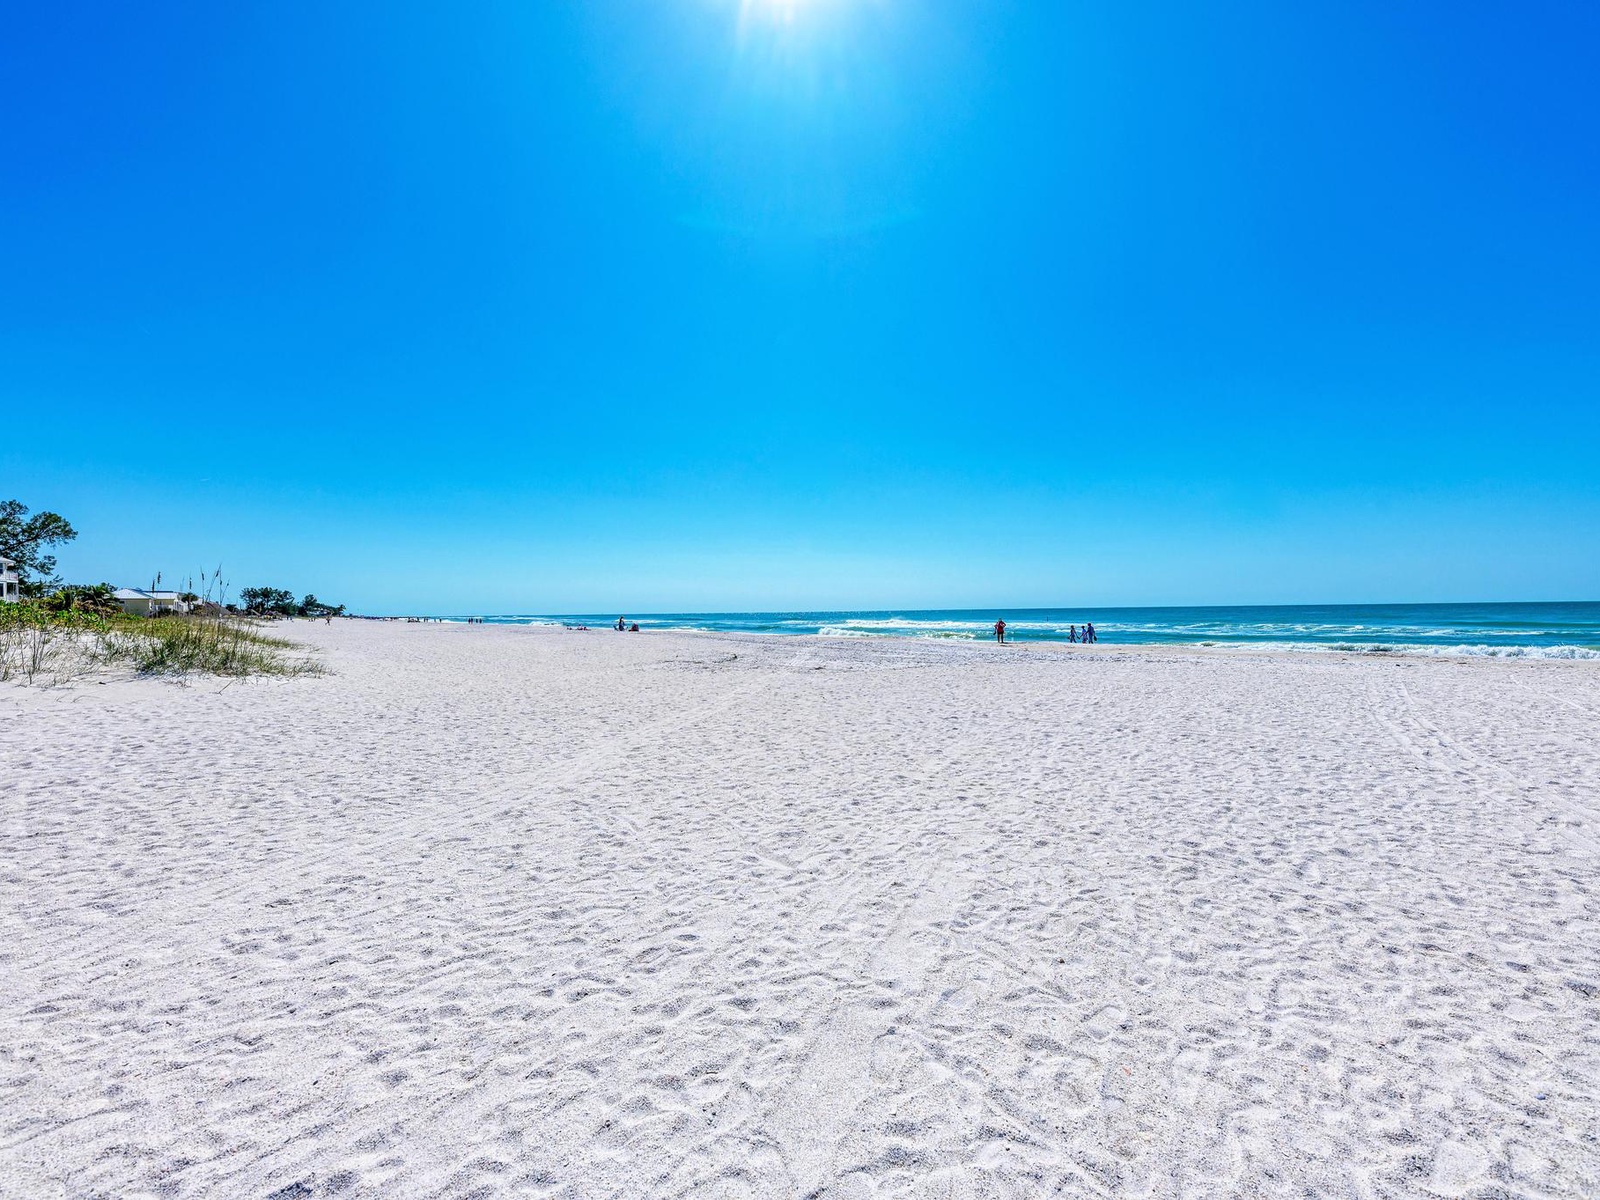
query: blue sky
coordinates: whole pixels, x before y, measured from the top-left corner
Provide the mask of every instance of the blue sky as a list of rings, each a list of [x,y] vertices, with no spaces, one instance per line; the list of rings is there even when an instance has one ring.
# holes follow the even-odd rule
[[[1600,598],[1600,9],[1590,4],[1082,4],[885,0],[440,5],[11,5],[0,23],[0,494],[68,515],[82,535],[59,556],[69,578],[134,584],[222,565],[233,586],[282,585],[374,611],[549,611]]]

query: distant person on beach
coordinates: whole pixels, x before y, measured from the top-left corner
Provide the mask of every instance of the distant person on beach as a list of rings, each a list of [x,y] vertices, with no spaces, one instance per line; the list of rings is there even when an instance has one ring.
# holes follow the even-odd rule
[[[1005,634],[1006,624],[1003,619],[998,619],[994,627],[995,635],[999,644],[1005,645]]]
[[[625,631],[625,617],[619,616],[614,627],[618,631]]]
[[[1097,642],[1098,637],[1092,623],[1086,623],[1084,631],[1084,637],[1083,639],[1085,643]]]
[[[628,631],[635,632],[639,632],[641,627],[636,623],[632,623]]]
[[[1079,641],[1077,626],[1075,624],[1070,627],[1069,636],[1069,642],[1076,643]]]

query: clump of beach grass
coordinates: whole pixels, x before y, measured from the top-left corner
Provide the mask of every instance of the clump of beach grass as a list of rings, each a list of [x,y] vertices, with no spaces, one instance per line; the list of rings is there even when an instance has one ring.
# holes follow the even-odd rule
[[[293,642],[261,632],[254,622],[236,616],[205,614],[185,615],[171,614],[152,618],[130,617],[110,618],[108,630],[97,649],[104,662],[127,664],[143,675],[176,675],[199,674],[239,677],[263,675],[286,677],[320,674],[323,668]]]
[[[104,635],[109,627],[104,617],[84,612],[55,612],[36,602],[0,604],[0,682],[18,680],[30,684],[42,682],[63,682],[82,669],[85,645]]]
[[[228,613],[170,614],[154,618],[52,609],[43,603],[0,604],[0,681],[59,684],[98,666],[124,666],[147,676],[211,675],[233,677],[266,676],[287,677],[320,674],[323,668],[296,643],[264,633],[254,621]]]

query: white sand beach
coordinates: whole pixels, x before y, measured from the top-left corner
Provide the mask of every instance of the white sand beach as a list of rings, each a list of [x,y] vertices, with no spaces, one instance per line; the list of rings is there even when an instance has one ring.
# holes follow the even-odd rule
[[[0,687],[0,1197],[1125,1197],[1585,1197],[1600,1186],[1600,664],[843,640],[351,622],[286,628],[319,649],[330,674],[284,680],[86,683],[52,690]]]

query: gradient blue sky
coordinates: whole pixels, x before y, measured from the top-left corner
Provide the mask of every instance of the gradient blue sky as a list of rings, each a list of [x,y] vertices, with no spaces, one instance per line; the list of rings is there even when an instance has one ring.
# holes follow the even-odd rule
[[[549,611],[1600,598],[1600,5],[1379,3],[1095,4],[878,0],[382,4],[11,4],[0,21],[0,494],[65,513],[82,534],[60,557],[69,578],[137,584],[222,563],[234,588],[269,582],[378,611]]]

